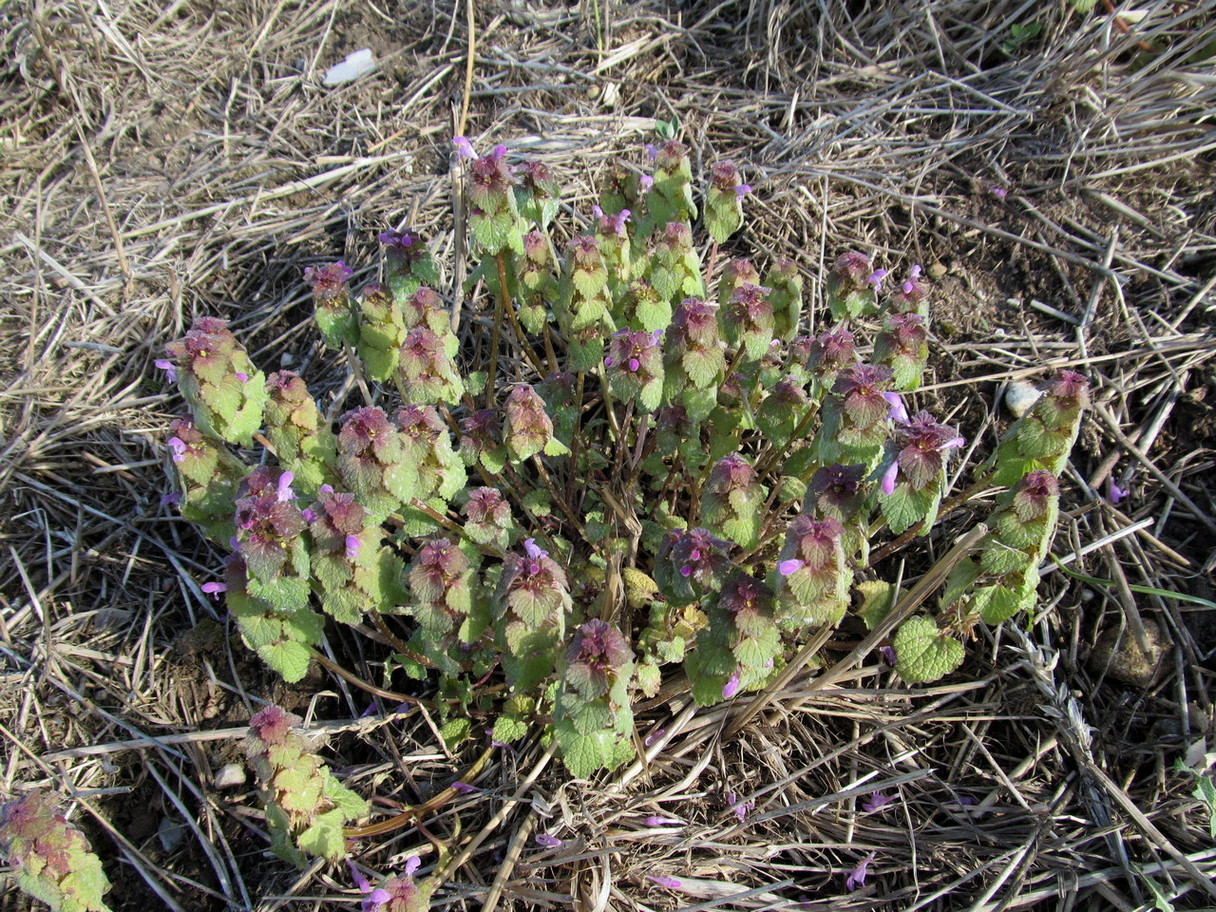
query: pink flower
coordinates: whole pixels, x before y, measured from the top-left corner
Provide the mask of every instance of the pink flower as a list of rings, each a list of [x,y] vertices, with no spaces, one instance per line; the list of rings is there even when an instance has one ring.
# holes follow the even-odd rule
[[[899,466],[898,460],[892,462],[881,478],[881,482],[880,486],[883,494],[888,495],[892,494],[895,489]]]
[[[659,728],[647,735],[644,740],[644,744],[646,747],[650,747],[666,734],[666,729],[662,728]]]
[[[857,864],[857,866],[851,871],[846,880],[846,888],[851,891],[856,890],[863,885],[868,874],[868,866],[876,859],[876,852],[871,852]]]
[[[640,186],[645,191],[649,191],[652,189],[654,182],[653,176],[647,175],[642,175],[640,178]]]
[[[683,885],[679,879],[669,875],[659,875],[657,876],[648,876],[649,880],[662,887],[679,890],[683,888]]]
[[[730,699],[738,692],[740,685],[740,675],[737,669],[731,675],[722,689],[722,697],[725,699]]]
[[[740,822],[744,822],[748,813],[754,808],[754,802],[738,800],[736,794],[732,791],[727,791],[726,796],[730,809],[736,816]]]
[[[1129,493],[1128,489],[1120,488],[1115,481],[1113,475],[1107,478],[1106,487],[1106,499],[1112,504],[1118,505]]]
[[[805,562],[797,558],[781,561],[778,565],[778,571],[782,577],[788,576],[805,566]]]
[[[154,361],[154,366],[166,372],[166,381],[174,384],[177,380],[177,374],[176,367],[171,361],[164,359]]]
[[[534,838],[536,843],[541,846],[547,848],[557,848],[565,844],[562,840],[547,833],[538,833]]]
[[[876,291],[881,290],[882,283],[889,274],[889,270],[883,269],[878,269],[871,273],[866,280],[868,284],[872,285]]]
[[[898,423],[905,424],[909,421],[909,416],[900,394],[893,392],[887,392],[882,394],[884,399],[890,406],[888,413],[888,418]]]
[[[684,826],[684,821],[673,818],[669,818],[653,815],[645,818],[644,822],[648,827],[671,826]]]
[[[295,495],[291,485],[294,479],[293,473],[289,471],[284,471],[280,476],[277,483],[277,498],[279,502],[286,502],[294,499]]]
[[[201,585],[201,590],[206,594],[210,595],[212,599],[218,601],[219,595],[227,590],[227,585],[219,582],[209,582]]]
[[[752,192],[752,186],[741,182],[733,188],[737,198],[741,199],[748,194]]]
[[[887,795],[880,791],[876,791],[871,793],[870,797],[862,804],[862,810],[866,813],[873,813],[896,800],[896,796],[891,795]]]
[[[990,193],[995,197],[999,199],[1004,199],[1008,193],[1005,188],[998,186],[994,186],[990,188]]]
[[[350,534],[345,536],[344,544],[345,546],[345,555],[347,559],[353,561],[356,557],[359,551],[361,545],[361,541],[357,535]]]
[[[171,458],[174,463],[179,463],[184,460],[188,447],[181,439],[175,436],[168,439],[166,442],[171,451]]]
[[[458,156],[462,158],[475,159],[477,156],[469,140],[464,136],[456,136],[452,141],[457,150]]]

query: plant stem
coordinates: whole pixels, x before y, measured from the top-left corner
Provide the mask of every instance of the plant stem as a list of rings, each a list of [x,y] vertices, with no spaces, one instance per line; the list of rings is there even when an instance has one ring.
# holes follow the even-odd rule
[[[500,251],[496,256],[496,260],[500,289],[500,303],[512,325],[524,354],[539,375],[544,376],[544,368],[539,358],[528,341],[524,330],[519,321],[510,297],[507,279],[506,251]]]
[[[794,428],[788,440],[780,446],[771,448],[768,453],[757,460],[756,474],[761,477],[769,471],[774,463],[786,453],[791,445],[801,438],[803,434],[818,414],[819,409],[812,405],[810,405],[807,412]]]

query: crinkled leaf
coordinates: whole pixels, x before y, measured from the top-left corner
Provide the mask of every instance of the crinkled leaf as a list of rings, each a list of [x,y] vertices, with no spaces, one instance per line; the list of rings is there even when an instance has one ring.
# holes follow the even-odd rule
[[[257,651],[262,660],[273,670],[279,673],[287,683],[294,683],[302,679],[307,673],[310,657],[309,648],[301,643],[290,641],[283,641],[261,647]]]
[[[470,719],[461,716],[451,718],[441,727],[440,732],[445,744],[449,750],[460,744],[470,736],[472,724]]]
[[[513,715],[503,715],[496,720],[492,731],[493,740],[503,743],[509,743],[523,738],[528,732],[527,722],[523,718]]]
[[[941,632],[933,619],[925,616],[913,616],[903,623],[895,635],[893,642],[896,658],[896,670],[907,683],[926,683],[940,679],[960,666],[964,657],[963,643]]]
[[[856,612],[862,619],[868,629],[873,630],[882,619],[887,615],[894,603],[895,593],[895,586],[891,583],[881,580],[871,580],[857,583],[855,587],[862,597],[862,603]],[[900,597],[904,595],[904,590],[900,590]]]
[[[877,494],[883,515],[893,534],[900,534],[914,525],[923,521],[934,508],[937,497],[937,485],[923,491],[915,491],[905,484],[898,484],[890,495]]]

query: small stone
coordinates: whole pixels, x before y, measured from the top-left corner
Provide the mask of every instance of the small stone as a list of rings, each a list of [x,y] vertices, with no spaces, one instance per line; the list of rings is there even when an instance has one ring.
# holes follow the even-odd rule
[[[1015,380],[1010,382],[1006,388],[1004,396],[1004,405],[1015,418],[1021,418],[1040,397],[1042,391],[1026,380]]]
[[[943,264],[939,262],[934,262],[929,265],[927,269],[928,276],[934,280],[939,280],[948,273],[948,268]]]
[[[220,789],[236,788],[244,785],[247,777],[243,765],[236,763],[229,763],[220,768],[215,774],[213,783],[215,788]]]
[[[164,851],[171,852],[181,844],[186,834],[186,825],[164,816],[158,825],[157,836]]]
[[[1120,682],[1143,688],[1151,686],[1159,676],[1172,646],[1164,640],[1159,624],[1150,620],[1144,620],[1144,630],[1148,648],[1147,653],[1141,649],[1130,626],[1126,625],[1110,627],[1099,636],[1089,660],[1091,670],[1098,674],[1105,674]]]

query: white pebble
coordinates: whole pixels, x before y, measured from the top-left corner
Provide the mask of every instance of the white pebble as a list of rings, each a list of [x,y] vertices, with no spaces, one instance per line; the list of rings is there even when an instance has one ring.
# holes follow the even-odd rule
[[[244,785],[246,781],[246,771],[240,763],[229,763],[220,768],[214,776],[214,787],[218,789],[235,788]]]
[[[1009,412],[1016,418],[1021,418],[1033,405],[1037,401],[1041,394],[1040,390],[1034,385],[1024,380],[1014,380],[1009,383],[1004,394],[1004,403]]]

